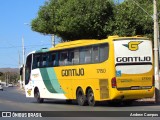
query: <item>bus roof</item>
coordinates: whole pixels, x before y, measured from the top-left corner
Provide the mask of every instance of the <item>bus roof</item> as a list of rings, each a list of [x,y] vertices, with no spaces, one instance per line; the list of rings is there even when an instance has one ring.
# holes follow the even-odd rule
[[[125,37],[120,37],[117,35],[113,36],[110,36],[106,39],[99,40],[97,39],[86,39],[78,40],[67,42],[60,43],[55,46],[56,47],[50,48],[51,52],[53,50],[57,50],[66,48],[70,48],[75,47],[88,45],[92,44],[96,44],[100,43],[109,42],[122,39],[148,39],[145,37],[139,36]]]
[[[33,53],[39,53],[48,52],[50,51],[64,49],[71,48],[83,46],[94,44],[102,43],[107,42],[111,42],[116,40],[127,39],[147,39],[149,38],[140,36],[124,37],[120,37],[117,35],[113,36],[110,36],[106,39],[99,40],[97,39],[86,39],[78,40],[67,42],[60,43],[58,44],[54,47],[47,49],[48,48],[43,48],[39,50],[33,51],[28,54],[29,55]]]

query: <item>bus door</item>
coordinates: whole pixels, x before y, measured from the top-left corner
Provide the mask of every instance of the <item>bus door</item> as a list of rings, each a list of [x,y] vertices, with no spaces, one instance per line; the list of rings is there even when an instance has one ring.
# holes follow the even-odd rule
[[[152,88],[153,84],[153,70],[152,43],[150,40],[138,39],[132,39],[134,38],[126,40],[119,39],[121,40],[115,40],[114,43],[115,61],[116,78],[117,86],[116,86],[118,90],[137,90],[148,89]]]

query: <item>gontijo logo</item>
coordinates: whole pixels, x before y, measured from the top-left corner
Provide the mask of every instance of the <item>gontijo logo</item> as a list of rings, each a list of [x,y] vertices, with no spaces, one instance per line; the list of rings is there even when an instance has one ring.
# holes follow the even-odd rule
[[[123,46],[127,47],[129,50],[134,51],[138,50],[139,48],[139,46],[138,45],[144,41],[131,41],[127,44],[123,44]]]

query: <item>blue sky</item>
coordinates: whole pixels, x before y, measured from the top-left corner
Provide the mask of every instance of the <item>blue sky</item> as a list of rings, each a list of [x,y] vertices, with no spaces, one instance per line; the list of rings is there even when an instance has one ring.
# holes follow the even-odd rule
[[[46,36],[39,33],[35,32],[32,31],[30,26],[29,25],[32,19],[34,19],[37,15],[40,6],[44,5],[45,0],[0,0],[0,16],[1,14],[0,23],[0,68],[4,68],[8,67],[13,68],[18,68],[19,66],[19,53],[21,58],[21,64],[22,62],[22,35],[24,39],[25,49],[25,54],[27,54],[32,51],[35,50],[42,48],[47,48],[51,47],[51,37],[46,35]],[[123,1],[124,0],[119,0],[119,2]],[[24,24],[28,22],[28,25]]]
[[[42,6],[44,4],[45,0],[1,0],[0,3],[0,16],[1,14],[0,23],[0,68],[9,67],[13,68],[17,68],[18,67],[18,63],[19,59],[18,56],[19,52],[22,60],[22,36],[24,37],[25,49],[25,53],[27,54],[32,51],[38,49],[46,47],[51,47],[51,37],[49,36],[45,36],[36,32],[33,32],[30,27],[30,26],[23,23],[30,23],[32,19],[36,17],[40,6]]]
[[[114,0],[115,2],[119,2],[120,3],[124,1],[125,0]]]

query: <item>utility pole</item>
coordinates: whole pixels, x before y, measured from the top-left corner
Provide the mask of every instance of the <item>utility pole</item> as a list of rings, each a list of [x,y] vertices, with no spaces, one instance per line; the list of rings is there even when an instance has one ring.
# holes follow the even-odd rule
[[[9,72],[6,72],[6,86],[8,86],[8,84]]]
[[[10,73],[9,71],[8,78],[8,83],[11,83],[10,77]]]
[[[154,68],[155,82],[155,101],[156,103],[160,102],[160,88],[159,73],[159,55],[158,51],[159,52],[158,38],[159,34],[158,36],[159,32],[158,34],[159,31],[158,26],[158,22],[157,7],[157,0],[153,0],[153,7],[154,13],[153,17],[154,23]]]
[[[6,87],[7,85],[7,72],[5,72],[5,77]]]
[[[53,33],[51,36],[52,47],[55,47],[55,35]]]
[[[20,87],[23,88],[22,84],[23,82],[24,80],[25,82],[25,54],[24,43],[24,39],[22,35],[22,51],[23,61],[22,65],[23,63],[23,66],[22,70],[23,68],[22,72],[23,70],[22,81],[20,81],[20,85],[21,83]]]
[[[19,60],[18,65],[19,63],[19,69],[20,73],[21,73],[21,64],[20,53],[18,51],[19,56]],[[22,75],[20,74],[19,83],[20,81],[20,87],[21,87]],[[23,69],[23,68],[22,67],[22,69]]]

